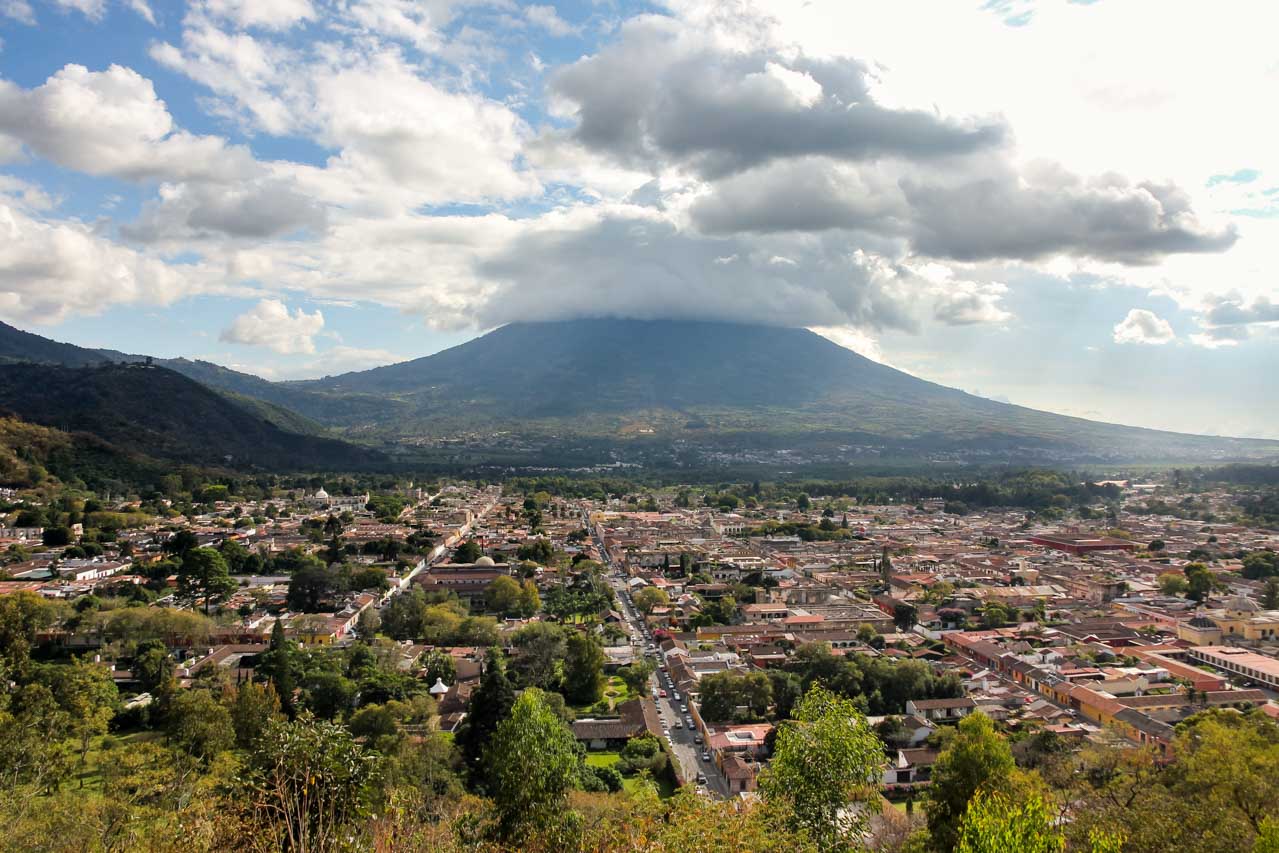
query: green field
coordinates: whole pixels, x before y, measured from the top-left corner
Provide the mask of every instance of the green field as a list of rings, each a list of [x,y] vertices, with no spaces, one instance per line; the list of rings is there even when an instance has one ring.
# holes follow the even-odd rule
[[[586,762],[591,767],[612,767],[620,761],[620,753],[616,751],[593,751],[587,753]],[[659,796],[666,799],[675,793],[674,787],[665,777],[654,780],[657,785]],[[640,776],[623,776],[623,787],[626,792],[635,792],[644,783]]]

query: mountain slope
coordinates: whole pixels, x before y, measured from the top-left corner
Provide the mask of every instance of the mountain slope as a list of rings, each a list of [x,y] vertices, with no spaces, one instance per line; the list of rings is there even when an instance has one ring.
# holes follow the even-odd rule
[[[458,465],[495,460],[504,464],[593,464],[625,457],[656,465],[770,459],[785,467],[795,464],[887,459],[941,462],[1010,461],[1033,463],[1196,461],[1278,457],[1279,442],[1195,436],[1087,421],[988,400],[916,378],[865,358],[805,329],[706,322],[600,319],[509,325],[437,354],[398,364],[311,381],[275,383],[199,360],[155,361],[219,392],[241,416],[292,432],[326,432],[441,450],[427,452],[430,459]],[[73,364],[142,361],[144,357],[61,344],[0,324],[0,361],[17,359]],[[246,456],[242,445],[231,455]]]
[[[1093,422],[991,401],[920,379],[869,360],[805,329],[687,321],[643,321],[608,319],[509,325],[460,346],[417,360],[295,385],[328,394],[382,395],[396,400],[406,412],[398,422],[380,424],[388,433],[402,435],[505,429],[545,435],[660,436],[711,444],[713,436],[729,436],[734,447],[871,445],[905,453],[946,452],[1040,455],[1047,459],[1187,459],[1275,454],[1279,443],[1194,436]]]
[[[367,467],[385,460],[380,454],[337,440],[288,432],[217,393],[173,371],[158,366],[107,364],[78,368],[32,364],[0,364],[0,406],[27,421],[72,433],[87,433],[119,449],[148,457],[197,464],[246,466],[272,470],[307,468],[328,470]]]

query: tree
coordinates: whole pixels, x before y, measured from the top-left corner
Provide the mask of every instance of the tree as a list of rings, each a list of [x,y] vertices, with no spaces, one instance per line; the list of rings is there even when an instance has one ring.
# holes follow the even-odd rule
[[[282,719],[280,699],[272,685],[247,682],[238,687],[230,704],[230,716],[236,744],[240,749],[252,750],[269,723]]]
[[[749,673],[730,670],[706,675],[699,683],[701,714],[705,719],[718,722],[723,721],[757,719],[763,717],[773,702],[772,683],[767,674],[758,671]]]
[[[364,846],[352,843],[364,831],[375,791],[376,766],[374,758],[357,745],[344,727],[303,716],[295,721],[273,722],[267,726],[250,757],[244,780],[244,801],[258,828],[259,841],[272,849],[299,851],[322,851]]]
[[[635,592],[632,599],[636,607],[644,614],[650,614],[655,608],[669,605],[669,595],[662,589],[650,586],[646,586]]]
[[[575,631],[568,636],[564,669],[564,691],[567,699],[577,705],[592,705],[601,698],[603,683],[603,667],[607,659],[597,640],[590,634]]]
[[[0,674],[7,669],[7,675],[24,675],[30,660],[30,653],[38,631],[53,624],[58,618],[59,606],[30,591],[26,590],[0,596]]]
[[[176,532],[163,543],[162,548],[166,553],[172,554],[180,558],[185,556],[189,552],[199,547],[198,539],[193,531],[185,528]]]
[[[916,608],[914,606],[904,602],[900,602],[894,605],[894,610],[893,615],[895,626],[902,632],[909,631],[918,622],[918,616]]]
[[[487,610],[505,615],[517,615],[522,609],[520,584],[511,577],[503,575],[496,578],[488,585],[485,595]]]
[[[166,713],[166,729],[170,743],[206,763],[218,754],[232,747],[236,741],[236,734],[229,710],[215,699],[208,690],[187,690],[179,693],[172,699]]]
[[[801,493],[797,499],[797,508],[801,511],[807,511],[811,505],[811,501],[809,497],[806,493]]]
[[[455,742],[461,751],[465,769],[473,786],[483,788],[486,781],[482,758],[484,750],[497,729],[499,723],[507,717],[514,702],[514,690],[507,676],[505,664],[500,651],[495,648],[489,650],[480,685],[471,698],[470,710],[456,733]]]
[[[307,708],[320,719],[332,719],[349,712],[354,704],[357,688],[355,683],[341,674],[327,669],[322,669],[308,674],[303,687]]]
[[[255,669],[255,674],[268,680],[279,699],[282,709],[289,715],[293,715],[298,672],[295,643],[287,638],[283,621],[278,618],[273,626],[268,651],[259,656]]]
[[[1171,596],[1178,596],[1184,594],[1190,588],[1185,575],[1177,572],[1167,572],[1159,575],[1157,579],[1157,584],[1161,594]]]
[[[70,528],[65,526],[58,526],[45,528],[42,533],[42,544],[48,547],[63,547],[69,545],[72,540],[72,532]]]
[[[1268,610],[1279,609],[1279,578],[1275,577],[1271,577],[1266,579],[1263,589],[1261,601],[1263,607]]]
[[[196,548],[186,552],[182,558],[177,577],[179,594],[191,599],[203,597],[204,603],[204,612],[208,614],[211,603],[223,600],[237,589],[237,584],[229,575],[228,566],[220,553],[212,548]]]
[[[1148,545],[1148,550],[1153,553],[1157,553],[1163,551],[1165,548],[1165,542],[1161,539],[1153,539]]]
[[[794,711],[793,719],[780,723],[772,760],[759,777],[759,789],[766,802],[776,809],[784,826],[803,832],[823,851],[852,850],[859,842],[872,812],[879,808],[878,779],[885,758],[879,741],[854,703],[817,686],[809,690]]]
[[[946,851],[954,849],[958,841],[960,826],[969,803],[978,790],[994,793],[1007,793],[1007,787],[1016,766],[1008,743],[996,730],[990,718],[978,711],[960,721],[957,731],[940,754],[934,766],[926,806],[929,832],[937,849]]]
[[[1000,794],[989,794],[979,791],[968,806],[960,831],[957,853],[1005,853],[1012,850],[1021,853],[1059,853],[1064,849],[1065,839],[1054,827],[1052,818],[1044,801],[1037,796],[1016,804]]]
[[[567,793],[577,785],[579,759],[575,740],[570,730],[553,712],[535,688],[524,692],[514,704],[509,717],[499,724],[484,755],[484,762],[492,796],[499,820],[498,833],[503,841],[517,843],[530,832],[551,830],[565,824]]]
[[[338,567],[326,565],[318,560],[311,559],[294,571],[289,583],[287,595],[287,602],[290,609],[311,613],[331,610],[333,599],[347,590],[347,579]]]
[[[893,565],[886,545],[882,550],[879,567],[882,581],[885,585],[890,585],[893,571]]]
[[[521,628],[512,638],[512,644],[516,652],[512,666],[522,685],[536,687],[549,691],[557,689],[562,679],[561,666],[567,652],[567,640],[564,627],[548,622],[533,622]]]
[[[136,648],[131,669],[134,678],[145,692],[153,692],[174,674],[174,663],[164,643],[156,639],[142,641]]]
[[[647,658],[641,658],[630,664],[619,669],[618,673],[630,691],[638,695],[645,695],[650,679],[656,668],[654,662]]]
[[[555,553],[549,539],[539,537],[532,542],[521,546],[517,550],[516,555],[517,559],[532,561],[541,565],[548,565],[552,560]]]
[[[534,615],[541,609],[541,600],[536,583],[531,578],[526,578],[520,584],[520,605],[521,615],[526,617]]]
[[[1210,570],[1203,563],[1193,562],[1188,564],[1183,568],[1188,586],[1187,597],[1197,602],[1201,603],[1214,591],[1221,588],[1222,584]]]
[[[77,657],[69,664],[41,664],[35,674],[35,681],[46,687],[59,708],[66,714],[67,723],[64,733],[78,741],[81,771],[87,762],[88,751],[93,738],[105,734],[109,723],[115,713],[119,696],[109,668]]]
[[[428,685],[434,685],[438,679],[448,685],[453,684],[456,678],[456,663],[451,655],[441,649],[433,649],[423,658],[422,663],[424,670],[424,679]]]
[[[478,543],[472,540],[468,540],[459,545],[455,551],[453,559],[455,563],[473,563],[481,557],[483,553]]]

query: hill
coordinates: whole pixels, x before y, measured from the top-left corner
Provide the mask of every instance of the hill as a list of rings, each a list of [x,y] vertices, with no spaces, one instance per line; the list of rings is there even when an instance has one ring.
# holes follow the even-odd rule
[[[293,469],[346,469],[367,467],[385,460],[380,454],[341,441],[289,432],[215,392],[167,368],[137,364],[105,364],[76,368],[38,364],[0,364],[0,406],[24,420],[70,433],[88,433],[117,450],[149,458],[203,465],[226,465],[274,470]]]
[[[804,329],[707,322],[607,319],[509,325],[441,353],[407,362],[294,385],[330,395],[381,396],[396,400],[405,412],[397,422],[376,424],[389,434],[403,436],[512,431],[526,435],[666,439],[714,453],[806,451],[809,459],[875,455],[1013,458],[1038,461],[1181,460],[1279,455],[1279,443],[1197,436],[1094,422],[992,401],[932,383],[875,362]]]
[[[1126,462],[1187,462],[1279,458],[1279,442],[1196,436],[1096,422],[1000,403],[928,382],[863,357],[805,329],[709,322],[594,319],[512,324],[440,353],[393,365],[311,381],[272,382],[207,362],[180,358],[153,362],[208,387],[255,425],[267,422],[285,433],[340,435],[397,446],[422,460],[455,466],[475,463],[567,467],[626,461],[660,468],[764,464],[782,468],[875,462],[1076,464]],[[71,365],[145,362],[145,357],[62,344],[0,324],[0,362],[20,360]],[[202,446],[156,433],[156,441],[168,443],[173,458]],[[236,442],[218,454],[247,458],[250,444]],[[47,407],[44,417],[56,418],[57,407]]]

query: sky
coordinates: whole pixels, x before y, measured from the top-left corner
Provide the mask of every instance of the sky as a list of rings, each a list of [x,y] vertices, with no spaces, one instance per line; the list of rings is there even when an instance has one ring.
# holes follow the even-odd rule
[[[512,321],[604,316],[705,319],[804,326],[892,367],[994,399],[1107,421],[1202,433],[1279,438],[1279,29],[1279,7],[1258,2],[1169,3],[1164,0],[881,0],[694,0],[522,3],[500,0],[0,0],[0,320],[62,341],[160,356],[202,358],[272,379],[309,378],[427,355]]]

